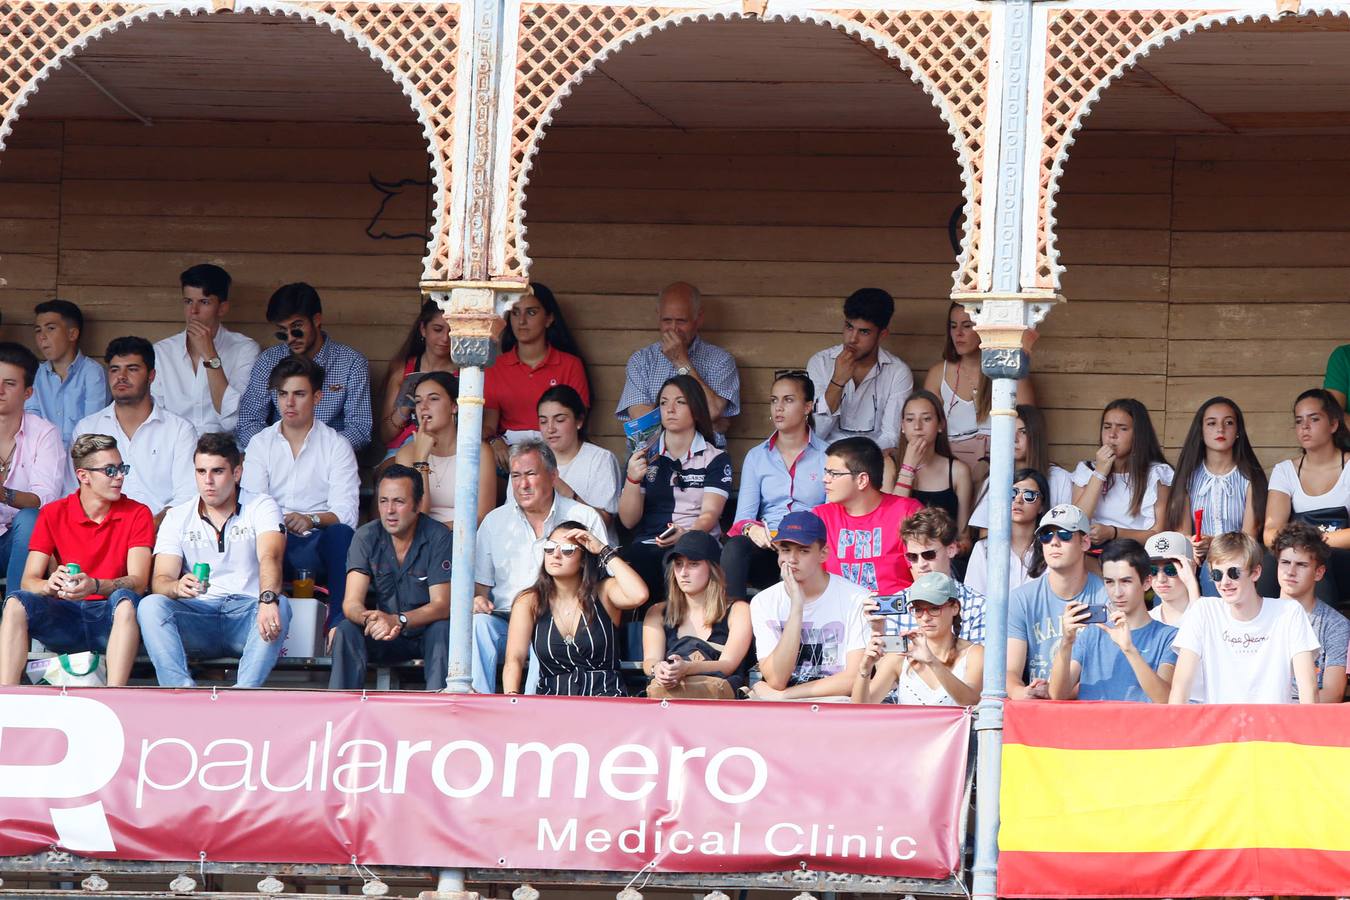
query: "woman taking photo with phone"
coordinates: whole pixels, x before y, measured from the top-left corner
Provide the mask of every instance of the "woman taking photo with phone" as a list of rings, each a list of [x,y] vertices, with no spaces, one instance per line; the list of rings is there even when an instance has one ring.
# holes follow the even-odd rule
[[[900,460],[898,471],[887,465],[886,481],[893,479],[892,493],[913,498],[923,504],[944,509],[956,524],[959,532],[965,530],[970,513],[973,489],[971,471],[965,462],[955,458],[948,443],[947,423],[938,398],[926,390],[917,390],[903,404],[900,443],[895,452]]]
[[[1015,472],[1011,508],[1011,538],[1008,580],[1009,592],[1044,573],[1045,564],[1035,537],[1035,528],[1042,515],[1052,507],[1047,499],[1049,489],[1045,476],[1034,468],[1023,468]],[[982,538],[973,546],[964,579],[965,586],[983,595],[988,595],[988,540]]]
[[[413,391],[416,429],[411,440],[394,455],[397,462],[411,467],[421,474],[424,489],[420,510],[453,529],[455,514],[455,503],[457,432],[457,380],[448,373],[437,371],[411,376],[416,379]],[[477,521],[481,521],[493,509],[496,497],[495,465],[485,443],[480,449]]]
[[[555,527],[544,544],[544,558],[536,584],[517,595],[511,607],[503,681],[505,694],[521,694],[532,649],[539,662],[538,695],[562,696],[627,696],[619,666],[615,628],[623,611],[640,607],[647,599],[647,590],[638,574],[611,548],[576,521],[566,521]],[[606,576],[606,566],[614,575]]]
[[[1089,517],[1092,524],[1089,538],[1096,547],[1120,538],[1128,538],[1144,543],[1154,532],[1163,531],[1174,473],[1164,456],[1146,407],[1136,399],[1123,398],[1112,401],[1103,411],[1100,427],[1102,444],[1093,459],[1080,462],[1071,479],[1075,486],[1073,504]]]

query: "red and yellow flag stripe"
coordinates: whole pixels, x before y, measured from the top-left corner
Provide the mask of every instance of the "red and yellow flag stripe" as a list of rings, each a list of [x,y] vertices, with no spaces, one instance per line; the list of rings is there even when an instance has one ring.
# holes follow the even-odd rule
[[[1302,895],[1350,895],[1350,706],[1167,706],[1143,704],[1010,702],[1006,710],[1001,802],[999,894],[1006,897],[1146,897]]]

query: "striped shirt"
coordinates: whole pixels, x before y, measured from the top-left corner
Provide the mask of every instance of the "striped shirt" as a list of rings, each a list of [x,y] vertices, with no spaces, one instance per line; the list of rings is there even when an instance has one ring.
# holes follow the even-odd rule
[[[985,635],[986,597],[957,581],[958,599],[960,603],[960,638],[979,644],[983,643]],[[887,616],[887,632],[892,634],[916,631],[918,623],[912,613],[908,611],[908,596],[911,589],[907,588],[899,593],[904,599],[906,612],[897,616]]]
[[[354,349],[331,339],[326,332],[322,332],[324,341],[312,360],[325,370],[322,394],[315,409],[315,419],[334,429],[358,452],[371,441],[373,415],[370,395],[369,364],[366,358]],[[269,386],[270,377],[277,364],[292,353],[287,343],[280,343],[262,352],[255,361],[247,387],[239,403],[236,437],[239,446],[244,447],[259,433],[278,419],[274,393]]]
[[[1248,479],[1236,468],[1223,475],[1212,474],[1202,463],[1192,475],[1187,488],[1192,510],[1203,510],[1202,534],[1217,535],[1242,530],[1248,493],[1250,486]]]

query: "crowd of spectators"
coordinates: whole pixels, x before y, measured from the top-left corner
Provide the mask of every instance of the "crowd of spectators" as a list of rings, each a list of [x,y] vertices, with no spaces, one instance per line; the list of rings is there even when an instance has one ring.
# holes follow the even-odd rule
[[[660,431],[621,460],[585,437],[594,410],[588,372],[553,292],[536,283],[507,316],[501,355],[486,373],[476,509],[457,509],[458,385],[446,318],[428,301],[391,363],[374,408],[367,359],[325,332],[319,292],[303,282],[278,287],[266,306],[278,342],[266,350],[227,327],[231,278],[205,263],[181,273],[185,330],[154,344],[133,335],[112,340],[101,364],[81,352],[82,311],[59,298],[35,307],[35,348],[0,342],[0,558],[8,580],[0,625],[0,684],[19,683],[34,639],[51,652],[105,654],[108,684],[127,684],[142,646],[161,686],[192,686],[196,659],[236,657],[239,687],[265,684],[292,623],[297,584],[316,581],[329,610],[322,629],[332,688],[361,688],[371,665],[423,660],[428,690],[445,687],[455,517],[475,516],[472,686],[478,692],[627,696],[639,668],[647,696],[973,706],[982,690],[993,495],[987,483],[991,389],[980,367],[980,338],[963,306],[951,305],[943,356],[917,387],[909,365],[884,347],[895,309],[886,291],[862,288],[844,300],[842,341],[773,376],[766,440],[751,447],[737,473],[725,436],[743,401],[735,357],[701,337],[702,299],[694,285],[673,283],[657,297],[656,339],[631,355],[614,415],[623,422],[658,414]],[[1350,430],[1344,410],[1350,371],[1350,344],[1332,353],[1324,385],[1301,392],[1291,408],[1299,455],[1266,469],[1255,453],[1238,403],[1218,396],[1199,406],[1173,467],[1144,404],[1124,397],[1104,406],[1097,450],[1068,470],[1049,460],[1049,430],[1028,378],[1019,384],[1008,574],[1008,686],[1011,697],[1156,702],[1341,702],[1345,692],[1350,619]],[[367,460],[370,512],[361,523],[362,458]]]

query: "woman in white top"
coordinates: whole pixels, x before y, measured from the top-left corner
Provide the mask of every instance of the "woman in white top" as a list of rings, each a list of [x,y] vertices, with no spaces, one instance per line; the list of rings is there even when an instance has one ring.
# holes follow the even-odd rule
[[[1059,505],[1073,503],[1073,483],[1069,472],[1051,461],[1044,415],[1039,408],[1028,404],[1020,404],[1016,407],[1017,419],[1015,430],[1014,465],[1016,469],[1033,469],[1042,474],[1047,482],[1049,500],[1042,505],[1047,510]],[[988,485],[987,479],[979,493],[975,508],[970,517],[969,527],[981,536],[990,527],[987,497]]]
[[[972,319],[962,304],[953,302],[949,308],[946,338],[942,361],[932,366],[925,377],[924,388],[941,398],[949,429],[949,437],[954,455],[966,463],[981,478],[986,471],[989,452],[991,385],[981,368],[981,341]],[[1034,404],[1034,393],[1029,377],[1018,381],[1017,403]]]
[[[912,393],[903,405],[900,442],[893,458],[899,460],[898,468],[888,461],[883,479],[883,489],[918,500],[922,505],[943,508],[963,534],[970,514],[973,489],[971,470],[965,462],[955,458],[948,441],[947,424],[938,398],[927,390],[919,390]],[[970,545],[965,543],[963,553]]]
[[[1138,400],[1126,398],[1113,401],[1104,408],[1100,429],[1102,443],[1093,460],[1081,461],[1071,477],[1075,486],[1073,503],[1087,515],[1093,524],[1089,535],[1092,545],[1099,546],[1119,538],[1129,538],[1144,543],[1156,531],[1162,530],[1174,474],[1172,467],[1166,462],[1147,408]]]
[[[618,543],[614,522],[617,513],[621,483],[620,468],[616,456],[607,450],[582,439],[587,409],[579,393],[570,385],[555,385],[542,394],[537,405],[540,433],[557,458],[558,469],[555,489],[560,495],[576,500],[596,510],[605,524],[608,542],[613,546]]]
[[[917,627],[908,634],[909,650],[903,653],[885,653],[882,634],[873,634],[853,686],[851,701],[857,703],[896,703],[903,705],[973,706],[979,702],[983,681],[983,647],[960,638],[960,602],[952,596],[940,603],[911,598],[909,606]]]
[[[1302,452],[1298,459],[1279,462],[1271,474],[1265,522],[1265,544],[1271,547],[1279,530],[1292,519],[1306,522],[1321,530],[1332,551],[1323,585],[1319,585],[1318,596],[1339,601],[1350,592],[1350,432],[1340,405],[1328,391],[1319,388],[1305,391],[1299,395],[1294,406],[1295,433]]]
[[[457,439],[457,382],[453,375],[442,370],[408,376],[416,381],[413,390],[415,431],[411,440],[399,449],[394,459],[397,463],[410,466],[422,474],[424,491],[420,511],[453,528],[455,512],[455,470]],[[480,447],[477,521],[481,522],[494,506],[496,498],[495,466],[490,449],[485,443]]]
[[[1011,508],[1011,539],[1008,581],[1009,592],[1043,573],[1046,566],[1034,533],[1041,516],[1055,504],[1047,498],[1048,486],[1045,477],[1036,469],[1024,468],[1015,472]],[[983,538],[973,546],[963,583],[976,592],[987,596],[989,580],[988,540]]]

